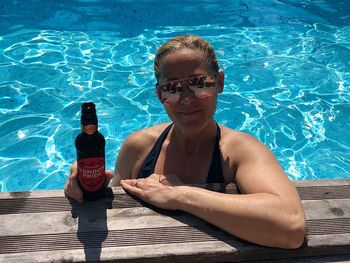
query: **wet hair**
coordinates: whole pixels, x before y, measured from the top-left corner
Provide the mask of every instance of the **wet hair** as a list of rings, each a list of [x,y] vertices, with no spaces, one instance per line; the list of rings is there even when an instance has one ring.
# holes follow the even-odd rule
[[[207,41],[202,38],[195,35],[188,34],[186,35],[178,36],[171,39],[164,43],[158,50],[155,57],[154,66],[154,71],[157,81],[159,81],[160,75],[160,69],[162,60],[168,55],[180,50],[184,49],[188,49],[201,52],[203,55],[203,60],[206,65],[207,69],[215,74],[219,72],[219,64],[217,60],[215,52],[213,48]]]

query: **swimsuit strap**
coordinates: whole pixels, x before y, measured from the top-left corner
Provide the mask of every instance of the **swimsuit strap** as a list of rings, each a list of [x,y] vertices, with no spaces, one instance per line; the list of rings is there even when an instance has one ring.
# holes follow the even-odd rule
[[[145,178],[151,175],[154,171],[159,155],[161,151],[161,148],[173,124],[173,123],[166,128],[158,138],[145,160],[140,171],[138,178]]]
[[[216,124],[217,126],[215,141],[215,144],[212,156],[211,164],[209,170],[207,178],[206,183],[225,183],[225,180],[223,174],[221,160],[220,142],[221,136],[221,130],[218,124]]]

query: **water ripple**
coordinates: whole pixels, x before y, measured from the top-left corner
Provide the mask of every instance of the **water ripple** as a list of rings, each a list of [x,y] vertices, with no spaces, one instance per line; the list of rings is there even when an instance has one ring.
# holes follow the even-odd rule
[[[96,104],[99,116],[100,129],[107,141],[107,169],[113,169],[116,155],[122,143],[129,134],[139,129],[169,120],[154,92],[153,60],[157,49],[167,38],[180,34],[189,33],[202,35],[213,44],[226,75],[224,93],[219,95],[216,118],[219,123],[251,134],[261,140],[277,157],[290,179],[350,178],[350,139],[348,132],[350,125],[350,24],[341,1],[297,1],[293,0],[269,1],[199,1],[178,5],[174,2],[154,2],[154,9],[146,8],[153,0],[137,4],[132,1],[117,1],[109,5],[105,1],[92,3],[80,1],[80,7],[70,2],[53,11],[56,3],[47,4],[44,0],[42,7],[32,21],[26,20],[29,11],[13,2],[5,6],[23,17],[26,26],[15,24],[12,12],[5,13],[10,20],[1,22],[2,28],[8,28],[0,37],[0,191],[10,191],[40,189],[62,189],[68,173],[70,164],[75,158],[74,139],[79,132],[79,112],[81,102],[93,100]],[[181,7],[182,17],[173,11],[166,16],[160,16],[166,6],[171,11]],[[198,3],[201,7],[201,13],[194,12]],[[25,167],[22,173],[18,174],[19,167]]]

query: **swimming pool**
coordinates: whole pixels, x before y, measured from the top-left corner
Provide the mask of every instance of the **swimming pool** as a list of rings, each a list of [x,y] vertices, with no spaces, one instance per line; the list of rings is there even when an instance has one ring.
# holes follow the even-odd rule
[[[204,1],[163,1],[150,0],[140,1],[127,0],[115,1],[90,0],[62,1],[25,0],[0,5],[0,191],[11,191],[50,189],[62,189],[72,162],[75,158],[74,140],[80,129],[79,116],[80,104],[85,101],[94,101],[97,105],[100,126],[100,130],[106,137],[107,168],[113,169],[117,152],[127,135],[139,129],[169,120],[154,93],[153,58],[157,49],[164,41],[173,36],[186,33],[198,34],[213,44],[226,75],[224,93],[219,96],[216,120],[220,123],[251,134],[259,139],[272,150],[290,179],[317,179],[350,178],[350,5],[345,1],[278,0]]]

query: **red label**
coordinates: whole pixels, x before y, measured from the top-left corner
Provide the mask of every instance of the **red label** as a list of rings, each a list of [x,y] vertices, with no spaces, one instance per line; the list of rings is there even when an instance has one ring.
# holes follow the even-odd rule
[[[83,189],[90,192],[94,192],[100,189],[104,183],[105,181],[105,163],[104,158],[100,157],[96,157],[98,158],[86,158],[78,160],[78,177],[81,185]]]

